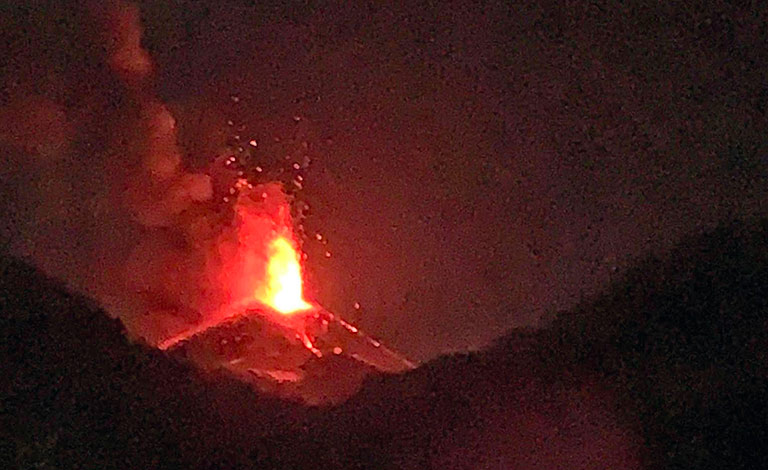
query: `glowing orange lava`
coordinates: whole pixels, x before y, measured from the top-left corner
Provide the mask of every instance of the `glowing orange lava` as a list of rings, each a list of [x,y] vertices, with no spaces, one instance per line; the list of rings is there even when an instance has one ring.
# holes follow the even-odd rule
[[[292,328],[299,328],[301,318],[294,315],[316,307],[304,298],[301,259],[301,253],[294,238],[290,207],[281,186],[271,183],[252,187],[240,188],[240,194],[234,206],[235,216],[230,226],[224,229],[216,242],[209,267],[209,274],[224,301],[213,309],[201,311],[202,317],[198,322],[170,335],[158,344],[159,349],[166,349],[208,329],[241,316],[259,313],[270,316],[272,320],[285,325],[289,322]]]
[[[311,308],[310,304],[303,299],[303,283],[299,255],[293,244],[288,238],[281,236],[272,241],[269,246],[266,285],[257,292],[258,300],[279,312],[286,315]]]

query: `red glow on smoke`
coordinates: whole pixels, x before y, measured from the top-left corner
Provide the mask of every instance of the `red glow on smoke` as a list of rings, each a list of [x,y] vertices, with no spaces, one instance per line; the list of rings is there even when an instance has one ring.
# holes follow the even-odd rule
[[[224,288],[229,290],[230,302],[235,308],[242,309],[264,306],[285,315],[310,309],[311,305],[303,298],[303,286],[301,258],[294,236],[289,204],[281,187],[276,184],[270,184],[250,189],[242,189],[235,206],[234,236],[222,240],[219,246],[219,252],[223,261],[222,272],[219,278]]]
[[[196,325],[161,342],[158,346],[165,349],[228,320],[256,311],[273,315],[272,321],[284,323],[297,314],[312,309],[313,305],[304,298],[301,256],[294,234],[289,202],[281,186],[275,183],[255,186],[242,186],[234,206],[234,217],[230,225],[219,236],[207,267],[208,274],[217,289],[223,293],[224,303],[217,310],[203,314],[203,319]]]

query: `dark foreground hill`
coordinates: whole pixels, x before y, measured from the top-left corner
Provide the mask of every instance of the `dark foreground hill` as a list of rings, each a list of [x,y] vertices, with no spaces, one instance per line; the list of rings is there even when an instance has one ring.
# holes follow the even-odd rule
[[[31,268],[9,257],[2,259],[0,283],[0,461],[3,468],[499,468],[768,468],[768,387],[768,222],[731,225],[686,241],[664,259],[649,259],[628,273],[601,296],[559,316],[545,330],[512,332],[484,352],[443,357],[402,376],[369,378],[361,392],[342,406],[326,409],[312,409],[266,397],[229,378],[202,375],[160,353],[125,341],[121,327],[86,299],[70,293]]]

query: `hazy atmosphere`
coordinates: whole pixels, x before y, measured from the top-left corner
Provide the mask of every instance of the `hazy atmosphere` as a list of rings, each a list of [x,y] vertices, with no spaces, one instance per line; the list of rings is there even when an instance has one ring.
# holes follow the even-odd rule
[[[765,67],[763,16],[707,1],[707,9],[690,6],[620,7],[607,22],[599,5],[572,4],[566,9],[508,3],[415,5],[315,2],[278,6],[261,2],[181,2],[136,3],[135,19],[119,17],[123,4],[40,2],[4,8],[3,100],[0,137],[12,160],[3,169],[4,211],[12,216],[2,235],[15,253],[24,254],[47,271],[106,300],[114,294],[113,266],[125,264],[137,244],[153,235],[136,215],[138,204],[156,209],[165,193],[152,196],[148,177],[132,170],[148,153],[172,146],[183,174],[210,174],[210,163],[232,150],[234,136],[259,142],[244,165],[266,169],[253,179],[285,181],[294,191],[291,163],[301,163],[303,184],[296,197],[310,208],[302,223],[310,296],[417,359],[483,345],[513,326],[536,325],[543,315],[569,307],[602,286],[631,260],[730,218],[765,213],[765,91],[759,92]],[[140,86],[110,69],[110,58],[120,47],[144,48],[148,69]],[[151,120],[164,113],[174,116],[176,127],[164,143],[151,135]],[[131,190],[140,192],[145,202],[115,203]],[[194,207],[194,193],[182,203]]]

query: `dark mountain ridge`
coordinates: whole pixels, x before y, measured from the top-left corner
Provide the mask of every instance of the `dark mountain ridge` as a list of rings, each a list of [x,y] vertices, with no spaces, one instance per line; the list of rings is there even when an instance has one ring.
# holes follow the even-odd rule
[[[547,329],[512,331],[485,351],[441,357],[404,376],[369,376],[361,392],[342,405],[330,408],[310,408],[268,397],[231,378],[199,372],[154,350],[126,341],[120,323],[109,318],[91,303],[15,259],[3,256],[0,283],[0,349],[6,370],[0,385],[0,458],[20,468],[435,468],[557,468],[767,468],[768,412],[768,243],[768,220],[731,223],[705,235],[690,237],[663,258],[648,258],[611,285],[603,294],[555,317]]]

